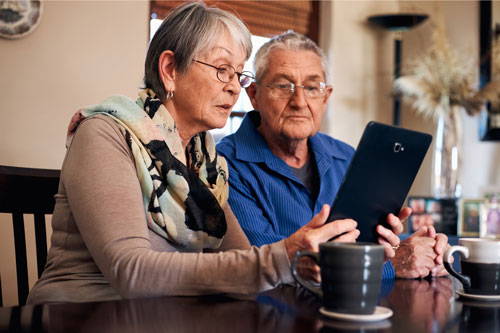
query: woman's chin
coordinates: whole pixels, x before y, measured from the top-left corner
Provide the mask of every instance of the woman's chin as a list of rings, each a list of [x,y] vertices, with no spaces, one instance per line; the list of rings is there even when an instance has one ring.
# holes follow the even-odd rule
[[[226,124],[226,122],[224,122],[222,123],[212,124],[210,129],[219,129],[223,128]]]
[[[208,119],[208,124],[209,129],[218,129],[223,128],[226,124],[228,120],[228,115],[216,115],[218,116],[214,116],[212,119]]]

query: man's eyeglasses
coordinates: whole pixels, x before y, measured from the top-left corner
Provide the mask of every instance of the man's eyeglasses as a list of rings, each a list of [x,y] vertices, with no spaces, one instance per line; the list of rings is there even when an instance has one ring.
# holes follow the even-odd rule
[[[254,79],[254,77],[252,73],[248,71],[241,72],[237,72],[231,65],[225,64],[219,66],[215,66],[195,59],[193,61],[213,68],[217,70],[217,77],[220,81],[224,83],[228,83],[232,81],[235,75],[237,75],[239,83],[243,88],[247,88],[251,84]]]
[[[271,96],[275,98],[289,98],[294,95],[297,88],[302,88],[304,92],[305,97],[313,99],[318,98],[325,96],[327,86],[325,82],[311,82],[304,85],[297,85],[291,82],[285,83],[278,83],[268,84],[264,86],[271,89]]]

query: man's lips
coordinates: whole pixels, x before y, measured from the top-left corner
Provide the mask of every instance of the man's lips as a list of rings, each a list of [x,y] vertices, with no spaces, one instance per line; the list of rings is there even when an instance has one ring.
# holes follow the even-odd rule
[[[227,111],[231,110],[231,109],[233,105],[231,104],[222,104],[220,105],[216,105],[216,107],[223,109]]]
[[[302,120],[309,120],[310,118],[309,116],[301,115],[289,115],[284,118],[286,119],[290,119],[295,120],[293,119]]]

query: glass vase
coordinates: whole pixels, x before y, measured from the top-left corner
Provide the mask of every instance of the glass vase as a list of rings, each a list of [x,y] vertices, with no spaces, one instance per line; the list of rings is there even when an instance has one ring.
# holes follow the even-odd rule
[[[462,107],[458,106],[450,106],[448,110],[439,116],[435,136],[435,147],[433,165],[432,187],[434,196],[438,198],[457,198],[461,196],[461,189],[460,178],[462,155]]]

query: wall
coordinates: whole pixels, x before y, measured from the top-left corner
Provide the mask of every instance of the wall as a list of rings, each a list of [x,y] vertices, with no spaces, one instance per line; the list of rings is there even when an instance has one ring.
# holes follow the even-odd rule
[[[366,123],[372,119],[390,124],[392,114],[391,89],[393,58],[392,33],[367,25],[366,18],[371,15],[384,13],[407,12],[427,13],[431,19],[409,31],[403,33],[403,67],[429,45],[432,28],[432,20],[440,19],[444,20],[451,44],[474,63],[478,63],[479,31],[478,1],[336,1],[322,3],[321,29],[322,33],[320,43],[330,60],[333,77],[334,92],[322,130],[355,146]],[[464,115],[462,190],[464,198],[482,196],[485,190],[500,187],[500,144],[496,142],[481,142],[478,138],[478,119]],[[432,146],[424,161],[410,194],[431,195],[432,154]],[[434,134],[435,126],[432,120],[424,119],[416,114],[405,105],[402,110],[402,126]]]
[[[148,2],[123,2],[91,1],[61,2],[49,1],[44,3],[45,8],[40,25],[34,33],[24,38],[15,41],[0,39],[0,51],[2,55],[0,83],[1,98],[0,104],[0,164],[47,168],[59,168],[64,155],[65,128],[71,115],[81,106],[96,103],[110,94],[120,93],[135,96],[136,88],[140,85],[147,39],[148,25]]]
[[[141,83],[143,64],[148,38],[148,27],[149,5],[147,1],[74,1],[68,2],[44,1],[44,12],[39,26],[30,36],[17,40],[0,39],[0,95],[0,165],[7,165],[46,168],[60,168],[65,152],[65,131],[70,117],[79,107],[95,103],[112,94],[123,94],[134,97]],[[12,294],[15,271],[7,262],[13,263],[10,221],[0,213],[0,270],[4,295],[7,304],[15,304],[18,298]]]
[[[389,12],[394,12],[398,9],[397,1],[336,1],[332,2],[321,2],[321,36],[320,43],[328,57],[330,65],[330,81],[333,86],[333,93],[324,125],[322,130],[356,147],[358,141],[367,122],[376,119],[386,123],[390,122],[391,113],[389,112],[391,105],[390,93],[392,76],[392,40],[390,35],[381,29],[377,29],[368,24],[367,16]]]

